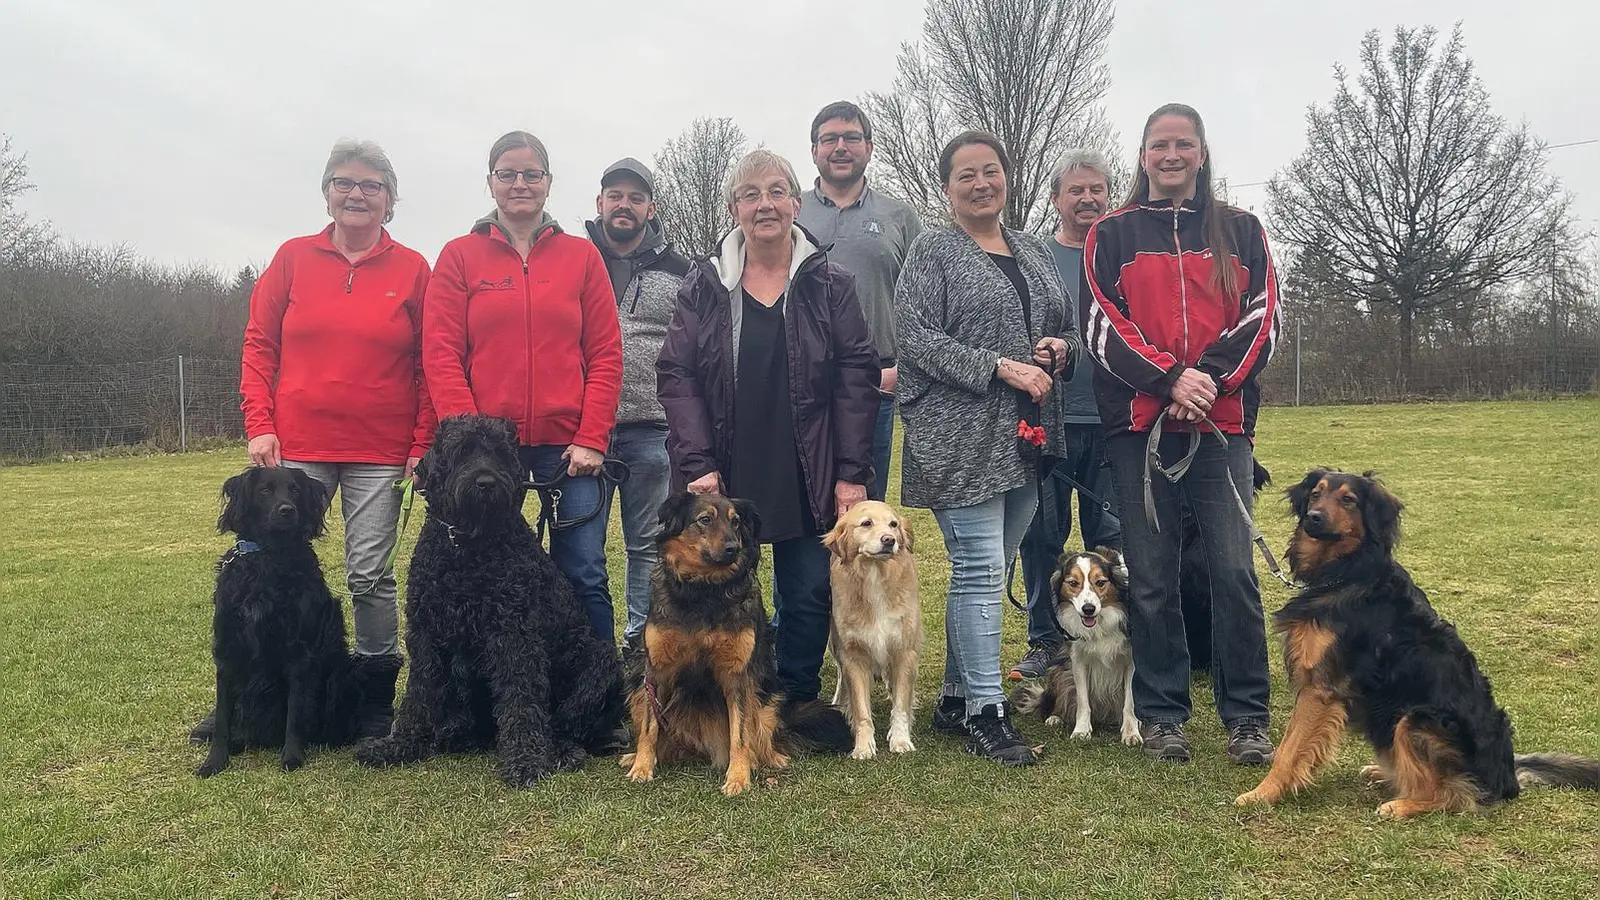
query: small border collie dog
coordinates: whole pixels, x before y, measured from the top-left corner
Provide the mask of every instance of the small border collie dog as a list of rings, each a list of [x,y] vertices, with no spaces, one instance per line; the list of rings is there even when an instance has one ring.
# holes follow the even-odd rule
[[[1142,744],[1140,725],[1134,714],[1132,689],[1133,663],[1121,595],[1128,587],[1128,573],[1120,552],[1105,547],[1062,556],[1051,579],[1051,591],[1057,620],[1069,639],[1039,682],[1021,685],[1013,692],[1012,703],[1020,713],[1040,715],[1047,725],[1058,726],[1073,721],[1072,738],[1086,741],[1092,736],[1094,724],[1120,728],[1121,741],[1130,747]]]

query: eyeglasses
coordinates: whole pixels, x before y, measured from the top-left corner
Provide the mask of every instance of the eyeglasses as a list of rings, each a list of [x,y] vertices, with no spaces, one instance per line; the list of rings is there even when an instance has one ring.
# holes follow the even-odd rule
[[[514,184],[519,176],[523,179],[526,184],[531,185],[542,183],[549,175],[547,171],[539,169],[514,170],[510,169],[497,169],[492,172],[493,177],[505,184]]]
[[[850,147],[858,146],[865,142],[865,135],[861,132],[852,131],[841,134],[830,133],[819,135],[816,142],[819,147],[832,147],[842,142]]]
[[[790,189],[785,186],[779,185],[773,187],[769,190],[765,191],[752,187],[740,191],[735,194],[735,199],[737,203],[748,206],[758,205],[764,196],[774,203],[780,203],[792,196]]]
[[[342,177],[337,177],[330,180],[329,184],[340,193],[348,194],[359,187],[362,194],[366,196],[376,196],[385,186],[381,181],[359,181]]]

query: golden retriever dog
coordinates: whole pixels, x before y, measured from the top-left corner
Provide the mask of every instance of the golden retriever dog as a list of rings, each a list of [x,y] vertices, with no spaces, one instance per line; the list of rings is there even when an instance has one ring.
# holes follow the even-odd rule
[[[832,611],[830,650],[838,665],[839,677],[833,703],[846,709],[855,737],[852,759],[872,759],[877,753],[871,706],[871,687],[876,676],[888,684],[892,704],[887,743],[891,752],[902,753],[915,750],[910,735],[918,657],[923,637],[916,568],[913,557],[914,539],[911,524],[884,502],[864,501],[851,507],[822,540],[834,555],[831,561]]]

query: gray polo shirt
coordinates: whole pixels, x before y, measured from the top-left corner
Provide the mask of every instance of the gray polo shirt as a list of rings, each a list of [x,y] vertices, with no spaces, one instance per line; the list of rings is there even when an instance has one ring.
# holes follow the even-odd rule
[[[1065,423],[1083,425],[1101,423],[1092,381],[1094,363],[1084,351],[1077,360],[1072,378],[1059,392]],[[1082,288],[1084,273],[1084,250],[1080,247],[1068,247],[1061,244],[1053,235],[1044,239],[1050,249],[1067,294],[1069,315],[1081,323],[1083,308],[1090,298],[1083,295]]]
[[[909,205],[879,193],[867,185],[855,203],[845,208],[838,207],[816,187],[804,192],[797,221],[825,247],[829,245],[828,258],[854,275],[858,295],[873,337],[874,346],[883,365],[890,365],[898,353],[894,331],[893,301],[896,282],[911,241],[922,231],[922,223]]]

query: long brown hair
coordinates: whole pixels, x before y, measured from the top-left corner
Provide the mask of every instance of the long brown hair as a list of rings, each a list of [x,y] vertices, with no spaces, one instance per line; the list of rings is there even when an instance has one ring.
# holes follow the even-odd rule
[[[1141,162],[1136,167],[1132,187],[1123,207],[1138,205],[1149,197],[1150,178],[1142,163],[1145,145],[1151,128],[1157,119],[1169,115],[1183,116],[1193,124],[1205,158],[1196,175],[1195,198],[1201,209],[1203,237],[1213,256],[1212,287],[1228,302],[1237,302],[1240,293],[1235,263],[1236,253],[1228,221],[1239,211],[1220,202],[1214,193],[1212,185],[1213,160],[1205,135],[1204,124],[1198,112],[1190,106],[1179,103],[1170,103],[1157,108],[1147,119],[1141,136],[1138,157]]]

